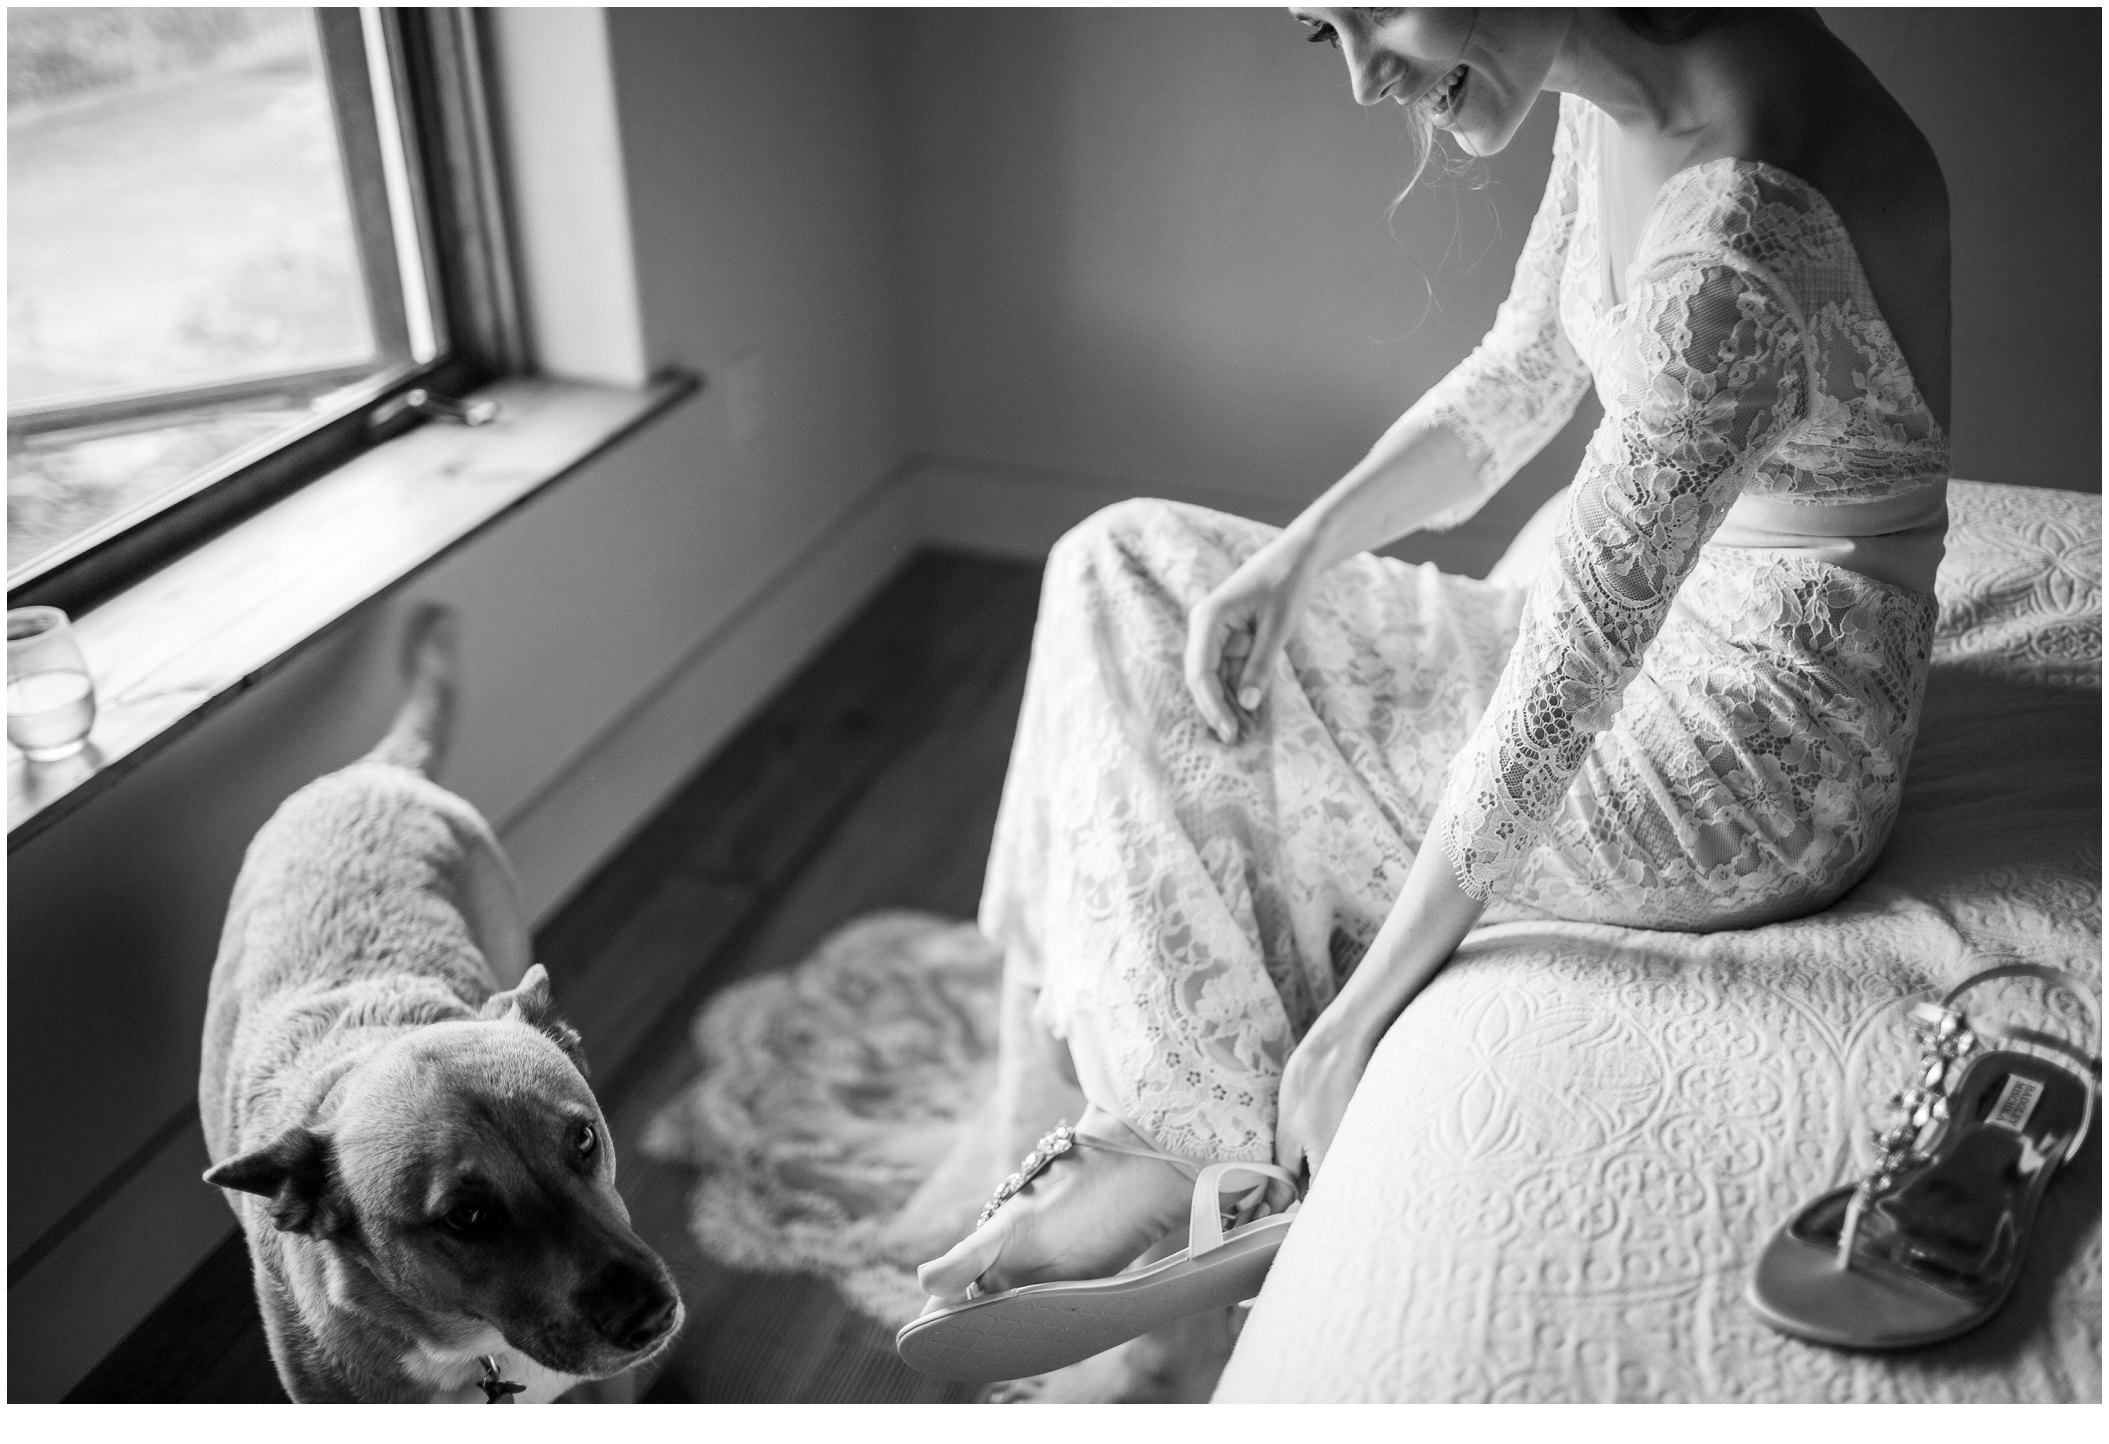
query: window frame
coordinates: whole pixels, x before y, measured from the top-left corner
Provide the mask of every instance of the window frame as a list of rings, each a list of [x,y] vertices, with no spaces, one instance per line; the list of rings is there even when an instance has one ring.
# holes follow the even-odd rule
[[[397,116],[438,348],[429,361],[403,360],[361,380],[332,411],[243,448],[169,492],[106,520],[8,575],[8,606],[53,605],[78,614],[360,453],[420,423],[398,399],[414,388],[455,396],[528,369],[494,129],[488,22],[472,8],[379,8],[377,17],[398,99]],[[342,374],[326,371],[230,379],[183,396],[204,403],[343,384]],[[157,406],[152,393],[97,402],[95,410],[115,412]],[[26,412],[34,429],[47,432],[69,418],[56,406],[45,417]],[[340,11],[322,25],[357,23],[360,11]]]

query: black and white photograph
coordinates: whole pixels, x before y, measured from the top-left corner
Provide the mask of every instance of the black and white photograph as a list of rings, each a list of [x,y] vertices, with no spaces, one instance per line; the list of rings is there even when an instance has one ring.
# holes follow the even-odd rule
[[[2102,8],[819,7],[7,7],[8,1404],[2089,1404],[2102,1404]],[[1354,1430],[2064,1431],[2086,1416],[1578,1413],[1354,1416]],[[793,1426],[978,1436],[987,1415],[871,1409]],[[1214,1438],[1216,1415],[1158,1412],[1085,1426]],[[171,1409],[139,1418],[225,1436],[231,1417]]]

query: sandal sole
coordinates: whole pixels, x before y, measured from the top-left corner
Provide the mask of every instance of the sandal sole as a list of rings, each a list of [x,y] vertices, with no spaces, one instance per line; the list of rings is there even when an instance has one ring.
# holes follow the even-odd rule
[[[1180,1254],[1143,1270],[1101,1279],[1028,1285],[927,1314],[905,1325],[897,1334],[897,1350],[904,1361],[927,1376],[950,1381],[983,1383],[1030,1377],[1078,1362],[1180,1318],[1237,1303],[1257,1294],[1293,1218],[1285,1216],[1260,1220],[1239,1231],[1197,1263]]]
[[[1766,1250],[1745,1291],[1746,1302],[1765,1324],[1780,1332],[1803,1341],[1832,1348],[1872,1352],[1888,1352],[1926,1347],[1958,1338],[1988,1323],[2011,1294],[2015,1278],[1997,1298],[1963,1317],[1931,1327],[1870,1333],[1870,1320],[1887,1316],[1894,1318],[1900,1307],[1921,1314],[1956,1308],[1956,1301],[1932,1288],[1914,1289],[1908,1282],[1860,1270],[1845,1276],[1836,1275],[1834,1251],[1817,1249],[1794,1238],[1776,1238]],[[1788,1282],[1797,1276],[1825,1278],[1834,1281],[1821,1310],[1829,1319],[1808,1318],[1810,1299],[1798,1299],[1805,1313],[1785,1312],[1769,1294],[1806,1294]]]

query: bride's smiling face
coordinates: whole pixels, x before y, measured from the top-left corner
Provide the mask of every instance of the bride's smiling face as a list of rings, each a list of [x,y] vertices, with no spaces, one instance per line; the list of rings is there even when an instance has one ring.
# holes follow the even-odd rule
[[[1566,18],[1564,12],[1526,9],[1410,8],[1389,9],[1305,7],[1290,12],[1312,29],[1311,39],[1330,42],[1344,53],[1357,103],[1370,106],[1386,100],[1416,107],[1437,127],[1454,134],[1467,152],[1483,157],[1500,151],[1510,142],[1550,75],[1565,38]]]

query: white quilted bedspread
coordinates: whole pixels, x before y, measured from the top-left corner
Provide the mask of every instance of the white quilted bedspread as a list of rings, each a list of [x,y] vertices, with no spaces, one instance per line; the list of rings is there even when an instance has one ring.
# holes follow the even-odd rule
[[[1787,924],[1702,936],[1574,924],[1514,923],[1482,928],[1390,1033],[1356,1096],[1329,1161],[1253,1310],[1217,1400],[2098,1401],[2101,1397],[2101,1128],[2047,1196],[2021,1285],[2000,1316],[1972,1336],[1907,1356],[1851,1355],[1791,1341],[1763,1327],[1741,1300],[1746,1273],[1765,1238],[1799,1201],[1854,1175],[1870,1155],[1865,1128],[1910,1061],[1902,1007],[1997,961],[2027,959],[2073,970],[2101,985],[2101,498],[1956,481],[1934,668],[1899,824],[1875,871],[1833,909]]]

